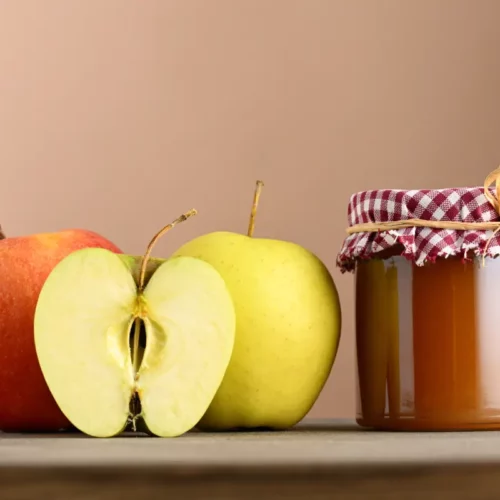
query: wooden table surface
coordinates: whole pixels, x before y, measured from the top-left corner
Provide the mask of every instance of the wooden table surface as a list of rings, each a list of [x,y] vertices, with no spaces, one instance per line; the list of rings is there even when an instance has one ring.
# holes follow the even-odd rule
[[[397,499],[500,499],[500,432],[442,433],[392,433],[365,431],[346,421],[307,421],[288,432],[219,433],[189,433],[177,439],[164,439],[141,436],[127,436],[109,439],[94,439],[78,434],[44,435],[0,434],[0,500],[39,498],[113,500],[172,498],[217,499],[262,499],[266,498],[317,499]]]

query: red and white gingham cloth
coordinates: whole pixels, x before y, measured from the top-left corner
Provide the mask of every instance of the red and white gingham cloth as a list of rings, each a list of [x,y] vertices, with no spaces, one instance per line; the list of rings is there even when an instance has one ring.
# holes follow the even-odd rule
[[[350,227],[357,224],[404,220],[416,218],[427,220],[469,222],[483,222],[500,221],[500,217],[485,196],[483,187],[428,190],[374,190],[357,193],[351,197],[348,209],[348,220]],[[494,231],[436,229],[424,227],[411,227],[402,229],[365,233],[355,233],[347,236],[337,257],[337,266],[344,272],[353,270],[357,259],[368,259],[378,252],[390,249],[399,244],[403,246],[402,255],[420,266],[429,261],[433,262],[439,257],[443,257],[460,255],[464,258],[483,255],[485,246]],[[488,245],[487,256],[494,257],[500,255],[500,230]]]

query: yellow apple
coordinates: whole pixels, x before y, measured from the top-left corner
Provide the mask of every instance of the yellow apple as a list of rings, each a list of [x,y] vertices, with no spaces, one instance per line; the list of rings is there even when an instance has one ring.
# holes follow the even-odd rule
[[[189,256],[201,259],[214,266],[223,278],[233,300],[236,314],[236,333],[232,356],[221,384],[211,404],[198,425],[201,430],[224,430],[238,428],[289,428],[302,420],[316,401],[330,374],[338,349],[341,326],[341,312],[337,289],[330,273],[322,261],[310,251],[293,242],[253,237],[255,211],[262,183],[258,182],[248,235],[229,232],[215,232],[200,236],[182,246],[173,256]]]

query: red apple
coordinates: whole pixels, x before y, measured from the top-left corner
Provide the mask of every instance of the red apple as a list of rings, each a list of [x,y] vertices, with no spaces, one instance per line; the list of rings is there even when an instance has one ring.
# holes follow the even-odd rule
[[[38,362],[35,349],[33,328],[34,314],[39,294],[45,281],[55,265],[72,252],[83,248],[94,247],[105,248],[117,253],[123,252],[111,242],[94,232],[78,229],[57,232],[37,234],[20,237],[5,238],[0,229],[0,404],[0,430],[7,432],[45,432],[62,430],[71,427],[70,423],[59,409],[46,384]]]

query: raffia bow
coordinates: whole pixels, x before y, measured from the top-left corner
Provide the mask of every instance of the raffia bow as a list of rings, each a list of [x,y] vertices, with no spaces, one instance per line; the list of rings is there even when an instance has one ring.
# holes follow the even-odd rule
[[[500,166],[498,168],[492,171],[486,178],[484,182],[484,192],[485,196],[498,214],[500,215]],[[495,182],[495,195],[492,194],[489,188]]]

